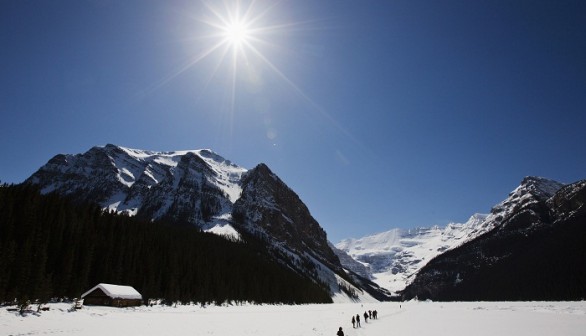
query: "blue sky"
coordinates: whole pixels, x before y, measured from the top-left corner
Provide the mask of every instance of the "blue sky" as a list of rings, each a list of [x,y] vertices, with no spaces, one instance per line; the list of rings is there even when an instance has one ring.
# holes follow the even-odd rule
[[[444,225],[451,221],[462,222],[475,212],[487,213],[528,175],[544,176],[567,183],[586,178],[586,1],[272,1],[240,2],[240,17],[249,10],[248,40],[239,49],[230,44],[220,45],[221,19],[239,16],[232,1],[162,1],[49,1],[3,0],[0,4],[0,181],[19,183],[58,153],[83,153],[93,146],[111,143],[132,148],[164,151],[208,148],[248,169],[263,161],[298,194],[334,242],[349,237],[360,237],[399,227]]]

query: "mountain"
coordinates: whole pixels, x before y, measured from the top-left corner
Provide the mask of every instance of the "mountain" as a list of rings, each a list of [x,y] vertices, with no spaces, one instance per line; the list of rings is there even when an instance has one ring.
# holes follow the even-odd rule
[[[411,281],[414,274],[430,260],[442,253],[478,236],[491,229],[490,222],[486,221],[487,215],[475,214],[465,223],[451,223],[444,227],[435,226],[428,228],[423,227],[411,229],[395,229],[358,239],[345,239],[335,245],[338,251],[338,255],[344,267],[369,278],[380,286],[393,292],[397,292],[404,289],[407,283]]]
[[[239,228],[271,240],[275,240],[284,243],[284,247],[300,251],[306,251],[324,264],[337,271],[341,271],[339,260],[328,244],[326,233],[315,219],[311,216],[309,211],[297,195],[264,164],[260,164],[244,175],[242,181],[243,186],[241,196],[234,204],[233,211],[235,222]]]
[[[371,282],[352,272],[346,273],[337,256],[330,246],[325,232],[314,218],[295,192],[290,188],[264,164],[260,164],[242,176],[242,192],[240,197],[235,203],[233,209],[233,223],[240,232],[247,232],[266,242],[272,248],[273,254],[286,263],[293,263],[292,267],[301,269],[304,274],[309,274],[328,285],[332,292],[343,290],[352,297],[358,296],[357,290],[366,292],[373,297],[380,300],[389,300],[390,293]]]
[[[527,177],[505,200],[493,208],[485,224],[493,229],[456,248],[439,255],[424,266],[402,293],[404,300],[413,298],[439,300],[582,300],[586,293],[586,180],[580,181],[566,186],[551,180],[535,177]]]
[[[501,226],[505,218],[510,218],[520,213],[522,209],[545,202],[563,187],[562,183],[539,177],[527,177],[521,183],[505,200],[493,207],[489,215],[475,214],[465,223],[451,223],[444,227],[435,226],[427,228],[401,229],[396,229],[357,239],[345,239],[336,244],[334,250],[338,255],[344,267],[370,279],[382,287],[396,293],[402,292],[408,284],[414,280],[416,274],[431,260],[442,255],[447,252],[476,239]]]
[[[80,202],[96,203],[106,210],[129,215],[142,219],[162,221],[179,225],[194,225],[202,230],[222,234],[264,246],[268,254],[281,264],[286,266],[328,288],[333,296],[343,290],[347,293],[362,293],[364,289],[379,297],[377,286],[364,286],[352,276],[345,272],[337,256],[328,245],[326,234],[297,195],[263,163],[250,170],[236,165],[210,150],[159,152],[131,149],[109,144],[103,147],[94,147],[82,154],[71,155],[61,154],[57,155],[24,182],[38,185],[44,194],[52,192],[73,197]]]
[[[105,209],[145,219],[162,220],[183,224],[195,225],[203,230],[217,230],[225,226],[224,232],[236,233],[230,226],[232,205],[241,193],[240,178],[247,170],[236,165],[209,150],[157,152],[130,149],[109,144],[104,147],[94,147],[85,153],[76,155],[64,154],[57,155],[24,182],[41,186],[43,193],[56,192],[63,195],[74,195],[79,201],[97,203]]]

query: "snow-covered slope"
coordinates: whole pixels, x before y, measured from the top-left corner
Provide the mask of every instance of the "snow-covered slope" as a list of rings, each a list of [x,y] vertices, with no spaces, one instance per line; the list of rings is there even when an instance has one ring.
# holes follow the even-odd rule
[[[44,193],[55,191],[66,195],[70,194],[83,200],[99,203],[103,208],[108,210],[149,219],[165,219],[192,224],[213,232],[238,236],[230,224],[232,206],[241,193],[240,179],[247,170],[236,165],[207,149],[187,151],[158,152],[126,148],[109,144],[103,147],[95,147],[82,154],[58,154],[29,178],[27,182],[40,185]]]
[[[336,244],[336,248],[343,251],[366,267],[370,271],[371,279],[380,286],[394,292],[404,289],[406,285],[414,274],[430,260],[437,255],[485,232],[488,228],[485,224],[487,215],[475,214],[465,223],[452,223],[444,227],[434,226],[430,228],[400,229],[395,229],[359,239],[346,239]],[[340,257],[344,266],[360,274],[362,270],[351,262],[346,262],[344,257]]]

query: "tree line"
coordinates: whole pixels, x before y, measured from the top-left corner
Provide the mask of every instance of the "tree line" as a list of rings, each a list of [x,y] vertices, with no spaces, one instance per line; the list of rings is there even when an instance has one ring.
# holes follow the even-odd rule
[[[160,222],[143,221],[132,217],[105,212],[96,205],[82,204],[55,194],[42,195],[34,185],[5,185],[0,187],[0,281],[0,302],[35,300],[46,302],[52,298],[78,298],[83,293],[100,282],[133,286],[143,295],[143,299],[163,299],[169,302],[223,303],[228,301],[241,302],[298,304],[331,302],[329,290],[268,257],[265,245],[250,238],[245,242],[228,240],[213,234],[204,233],[191,226],[170,225]]]

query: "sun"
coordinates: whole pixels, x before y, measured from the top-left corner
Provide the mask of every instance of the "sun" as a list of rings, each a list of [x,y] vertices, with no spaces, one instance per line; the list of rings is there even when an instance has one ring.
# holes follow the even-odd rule
[[[185,44],[187,53],[181,63],[166,76],[146,90],[146,93],[157,90],[181,75],[193,71],[193,80],[197,82],[197,101],[205,99],[210,102],[221,116],[221,124],[226,125],[231,135],[236,126],[234,122],[237,113],[261,112],[263,116],[268,115],[274,96],[279,97],[286,90],[287,97],[294,97],[307,106],[309,111],[315,112],[317,116],[321,116],[346,135],[352,137],[343,127],[308,95],[304,91],[289,75],[297,69],[302,70],[299,56],[314,56],[312,44],[301,42],[302,38],[321,30],[324,22],[317,20],[290,21],[297,16],[294,6],[283,10],[282,0],[195,0],[186,11],[181,11],[183,20],[179,21],[178,27],[185,27],[181,41]],[[264,123],[267,129],[266,136],[273,144],[278,136],[278,130],[270,124],[270,118],[266,117]],[[295,78],[300,78],[300,73],[295,73]]]
[[[244,44],[249,44],[252,38],[252,31],[250,28],[248,23],[243,21],[235,20],[235,21],[227,23],[222,30],[222,34],[224,38],[226,43],[233,47],[240,47]]]
[[[296,52],[287,43],[294,34],[307,31],[306,22],[291,22],[277,9],[280,2],[271,0],[200,0],[196,11],[185,15],[193,23],[189,26],[186,41],[192,44],[191,54],[177,69],[154,85],[152,91],[158,88],[191,69],[197,67],[202,70],[201,77],[206,89],[222,92],[224,102],[229,104],[229,109],[234,112],[236,104],[237,92],[259,92],[268,80],[276,79],[282,81],[305,100],[310,100],[302,91],[286,74],[282,57],[288,57]]]
[[[242,55],[245,51],[259,53],[258,44],[263,40],[259,37],[265,33],[270,32],[273,28],[263,26],[261,22],[267,13],[267,10],[259,10],[258,4],[254,1],[247,3],[240,1],[229,2],[231,3],[224,2],[224,6],[203,2],[211,16],[202,21],[210,28],[212,32],[211,36],[216,36],[218,37],[215,47],[223,51],[223,55],[232,50],[234,57]]]
[[[198,0],[196,10],[184,15],[191,21],[185,41],[192,43],[191,54],[175,70],[155,84],[148,90],[156,90],[192,68],[198,67],[207,73],[203,75],[206,88],[213,86],[225,92],[229,98],[231,109],[235,106],[236,92],[238,88],[245,88],[250,92],[257,92],[264,82],[264,78],[277,79],[282,81],[306,101],[311,101],[306,95],[286,74],[283,64],[287,64],[282,57],[289,57],[297,51],[287,44],[297,32],[305,33],[311,29],[306,22],[290,22],[278,9],[279,1],[267,0]]]

